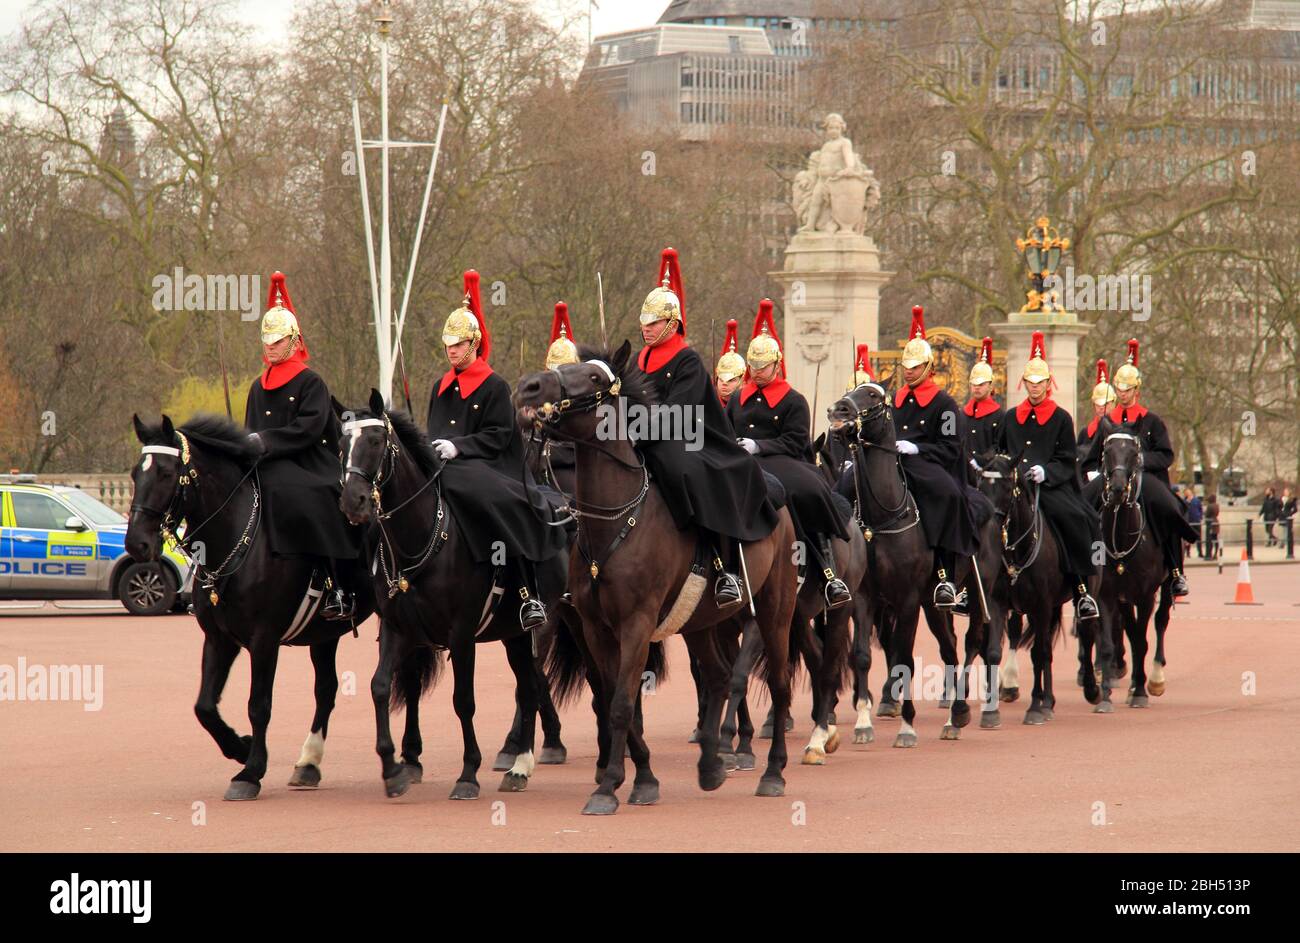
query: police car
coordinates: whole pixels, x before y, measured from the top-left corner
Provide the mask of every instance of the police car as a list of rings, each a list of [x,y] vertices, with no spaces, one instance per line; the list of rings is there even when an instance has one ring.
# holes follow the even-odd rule
[[[188,592],[189,563],[169,544],[158,562],[135,563],[125,551],[126,518],[76,487],[38,483],[33,475],[0,475],[0,599],[118,599],[135,615],[162,615],[184,604],[182,588]]]

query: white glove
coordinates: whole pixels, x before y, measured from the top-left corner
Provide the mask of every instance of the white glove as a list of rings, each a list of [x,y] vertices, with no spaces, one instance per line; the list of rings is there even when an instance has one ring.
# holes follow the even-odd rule
[[[1098,470],[1089,470],[1087,473],[1087,481],[1091,481],[1100,476]]]
[[[898,453],[906,455],[918,455],[919,449],[913,442],[905,440],[901,440],[896,442],[896,449]]]
[[[438,455],[442,460],[447,461],[455,458],[459,453],[458,449],[451,441],[444,439],[438,439],[433,442],[434,447]]]
[[[1036,483],[1040,483],[1044,481],[1046,476],[1044,468],[1040,465],[1034,465],[1029,469],[1026,477],[1031,481]]]
[[[982,469],[979,463],[976,459],[972,458],[969,463],[974,470],[978,472],[982,470]]]
[[[752,455],[758,453],[758,447],[755,441],[749,438],[738,438],[738,444],[748,453]]]

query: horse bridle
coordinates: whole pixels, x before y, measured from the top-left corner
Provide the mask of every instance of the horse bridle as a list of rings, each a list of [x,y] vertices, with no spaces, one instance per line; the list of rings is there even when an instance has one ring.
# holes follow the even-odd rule
[[[1031,522],[1028,528],[1012,541],[1009,537],[1008,526],[1012,509],[1005,511],[995,507],[995,513],[1002,521],[1001,533],[1004,549],[1001,559],[1013,586],[1018,577],[1036,561],[1042,546],[1042,522],[1039,500],[1042,487],[1035,487],[1032,507]],[[1021,495],[1021,486],[1018,468],[1011,456],[998,455],[1009,462],[1013,502]],[[1032,542],[1028,556],[1022,563],[1014,563],[1008,558],[1024,540],[1032,535]],[[981,468],[981,477],[986,480],[1000,480],[1006,477],[1002,472]]]
[[[859,408],[849,395],[842,396],[834,405],[848,404],[854,413],[854,419],[841,422],[840,428],[851,427],[854,433],[848,446],[854,462],[853,476],[857,507],[856,521],[866,541],[871,542],[876,536],[902,533],[920,524],[920,513],[910,492],[896,449],[862,438],[863,426],[889,414],[890,408],[883,388],[876,383],[860,384],[855,390],[865,386],[879,392],[882,397],[880,402],[864,409]],[[903,484],[904,498],[895,508],[887,508],[875,495],[861,462],[857,460],[857,449],[869,447],[892,453]],[[864,483],[868,495],[888,517],[877,525],[872,525],[863,520],[865,503],[862,499],[862,487]],[[903,518],[910,503],[915,513],[912,520],[900,527],[890,529],[891,525]]]
[[[441,468],[427,479],[414,493],[393,508],[384,511],[382,504],[382,495],[388,483],[395,477],[393,473],[400,447],[393,439],[393,427],[386,413],[382,419],[373,417],[351,420],[343,425],[342,431],[349,439],[349,452],[340,482],[344,486],[349,476],[355,474],[370,485],[369,497],[374,511],[374,520],[381,538],[376,547],[376,563],[387,585],[389,599],[409,590],[411,577],[442,549],[450,536],[443,523],[447,515],[441,486],[435,489],[437,500],[434,524],[428,542],[411,564],[402,566],[400,549],[388,533],[385,523],[440,479]],[[351,463],[352,436],[362,428],[380,427],[385,430],[384,451],[374,474]],[[389,572],[387,556],[392,556],[395,574]]]
[[[195,581],[208,593],[212,606],[218,605],[217,583],[240,569],[247,558],[247,552],[260,529],[260,485],[257,473],[258,464],[256,460],[215,511],[196,527],[187,531],[183,539],[176,534],[176,528],[181,522],[174,515],[185,498],[186,489],[195,484],[199,474],[193,463],[188,439],[181,431],[174,430],[178,446],[143,445],[141,455],[161,454],[179,458],[182,470],[168,506],[162,511],[134,501],[129,508],[132,512],[143,511],[160,517],[160,531],[164,539],[172,541],[177,550],[193,565]],[[240,536],[235,542],[230,552],[218,567],[209,570],[190,550],[198,533],[224,510],[250,476],[254,478],[252,505],[249,518]],[[232,568],[227,569],[238,554],[239,559]]]
[[[1144,477],[1141,473],[1143,464],[1140,438],[1130,433],[1118,432],[1109,434],[1103,442],[1102,459],[1103,492],[1102,497],[1103,510],[1111,510],[1112,518],[1109,541],[1103,531],[1103,543],[1108,557],[1119,562],[1117,572],[1122,575],[1124,571],[1123,560],[1135,551],[1143,540],[1145,529],[1145,512],[1140,500]],[[1123,492],[1117,502],[1111,501],[1110,480],[1113,469],[1107,466],[1105,447],[1112,439],[1131,440],[1137,448],[1137,469],[1129,473]],[[1117,545],[1117,531],[1121,509],[1136,509],[1138,513],[1136,535],[1131,545],[1123,551],[1113,550],[1111,545]]]

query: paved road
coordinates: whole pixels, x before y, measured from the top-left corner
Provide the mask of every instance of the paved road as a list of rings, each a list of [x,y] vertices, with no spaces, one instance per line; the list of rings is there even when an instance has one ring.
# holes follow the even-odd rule
[[[671,641],[671,679],[647,704],[647,732],[663,794],[659,805],[595,819],[578,814],[592,786],[594,730],[586,700],[563,712],[569,765],[540,768],[525,794],[498,794],[498,775],[485,768],[478,802],[450,802],[446,797],[460,765],[460,736],[450,704],[450,674],[425,705],[425,782],[397,801],[384,799],[373,743],[373,714],[367,686],[376,657],[373,624],[341,643],[339,665],[344,687],[334,716],[318,792],[294,792],[284,786],[311,719],[310,667],[306,651],[293,649],[281,660],[270,740],[271,766],[259,801],[225,804],[220,797],[236,768],[222,757],[192,715],[202,637],[188,616],[139,619],[124,615],[11,614],[0,617],[0,666],[87,664],[103,668],[101,703],[0,701],[0,850],[827,850],[1293,850],[1300,845],[1300,751],[1290,715],[1300,704],[1300,566],[1255,568],[1256,608],[1229,608],[1237,568],[1192,572],[1193,601],[1176,609],[1168,641],[1168,692],[1145,711],[1118,706],[1113,716],[1093,715],[1074,683],[1073,639],[1056,648],[1059,704],[1055,720],[1041,728],[1020,725],[1025,700],[1003,707],[1004,727],[992,732],[967,727],[958,743],[938,740],[945,713],[932,702],[919,705],[917,749],[890,749],[897,721],[877,720],[877,742],[865,747],[845,743],[824,768],[801,767],[797,758],[809,732],[807,690],[798,695],[786,798],[754,798],[757,773],[735,773],[718,792],[702,793],[695,784],[696,748],[687,743],[695,699],[680,639]],[[489,765],[514,709],[503,651],[496,646],[479,649],[478,731]],[[240,732],[246,732],[247,662],[242,656],[233,671],[223,712]],[[924,665],[939,659],[926,633],[917,648]],[[1021,652],[1022,680],[1028,673],[1028,653]]]

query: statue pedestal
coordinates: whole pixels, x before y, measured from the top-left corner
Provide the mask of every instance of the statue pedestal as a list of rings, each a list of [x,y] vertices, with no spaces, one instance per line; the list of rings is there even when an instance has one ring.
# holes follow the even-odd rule
[[[1068,411],[1074,419],[1077,433],[1080,419],[1077,409],[1079,348],[1081,339],[1092,329],[1091,325],[1080,321],[1073,312],[1011,312],[1006,321],[989,325],[990,329],[1007,349],[1007,370],[1008,386],[1006,407],[1013,408],[1024,398],[1023,391],[1016,390],[1024,365],[1029,358],[1033,331],[1043,331],[1049,366],[1057,387],[1051,394],[1056,403]]]
[[[895,273],[881,270],[878,250],[869,236],[842,233],[797,233],[786,248],[783,270],[768,274],[783,286],[784,320],[781,331],[788,382],[806,396],[812,409],[813,437],[827,428],[826,409],[842,395],[852,380],[857,343],[868,343],[874,353],[878,346],[880,289]]]

